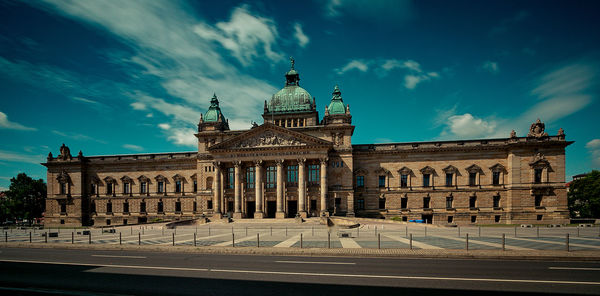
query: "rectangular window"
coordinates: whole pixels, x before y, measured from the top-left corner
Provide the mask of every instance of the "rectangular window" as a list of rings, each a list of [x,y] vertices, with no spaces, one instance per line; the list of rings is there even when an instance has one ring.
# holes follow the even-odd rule
[[[476,183],[477,177],[477,173],[473,172],[470,172],[469,175],[469,186],[474,186],[478,185]]]
[[[110,219],[106,219],[106,224],[107,226],[111,225],[111,220]]]
[[[476,223],[477,217],[478,216],[471,216],[471,223]]]
[[[543,219],[543,215],[537,215],[537,218],[535,218],[539,221],[541,221]]]
[[[106,207],[106,211],[108,214],[112,213],[113,209],[112,211],[112,203],[110,202],[108,202]]]
[[[140,185],[140,193],[147,193],[148,189],[147,186],[147,182],[141,182]]]
[[[107,183],[106,187],[106,191],[107,195],[112,195],[113,191],[113,183]]]
[[[386,207],[386,198],[380,198],[379,201],[379,209],[385,209]]]
[[[66,214],[67,210],[66,203],[65,204],[64,202],[60,204],[61,215],[62,214]]]
[[[235,181],[235,170],[232,166],[232,168],[227,168],[226,179],[226,188],[230,189],[234,189]]]
[[[313,165],[308,165],[308,180],[309,184],[314,185],[315,185],[319,184],[320,172],[320,168],[318,164],[311,164]]]
[[[288,186],[293,187],[298,186],[298,166],[296,165],[292,165],[287,167],[287,182]]]
[[[361,198],[357,200],[357,204],[356,206],[357,210],[364,210],[365,208],[365,200]]]
[[[408,199],[407,197],[403,197],[402,199],[401,197],[401,209],[406,209],[407,207]]]
[[[446,185],[447,187],[451,187],[453,184],[453,175],[455,174],[451,173],[446,173]]]
[[[386,187],[386,176],[384,175],[380,175],[378,181],[379,179],[378,186],[381,188]]]
[[[128,202],[124,202],[123,205],[123,213],[129,213],[129,204]]]
[[[129,194],[130,192],[130,183],[124,183],[123,186],[124,184],[123,188],[124,194]]]
[[[425,209],[429,209],[430,207],[430,197],[424,197],[423,200],[423,208]]]
[[[542,205],[542,195],[536,195],[535,198],[535,207],[541,207]]]
[[[175,204],[175,211],[176,213],[180,213],[181,211],[181,203],[180,201],[176,201]]]
[[[270,166],[266,168],[266,188],[270,189],[275,188],[276,188],[276,167],[274,166]]]
[[[197,203],[195,200],[193,203],[193,212],[196,212],[197,210]]]
[[[60,183],[60,194],[64,194],[62,195],[66,194],[67,190],[66,188],[67,184],[65,183]]]
[[[163,181],[159,181],[157,184],[157,192],[159,193],[163,193],[164,191],[164,183]]]
[[[495,208],[499,208],[500,206],[500,196],[498,195],[494,196],[493,197],[493,207]]]
[[[146,201],[145,203],[144,201],[140,203],[140,213],[146,213]]]
[[[448,216],[447,219],[448,223],[453,223],[453,216]]]
[[[193,192],[197,192],[197,182],[195,179],[193,182]]]
[[[476,208],[476,204],[477,198],[476,196],[471,196],[469,199],[469,207],[473,209],[474,208]]]
[[[255,167],[248,167],[246,170],[246,188],[251,189],[255,188]]]
[[[541,168],[536,168],[534,171],[534,183],[542,183],[542,175],[543,169]]]
[[[448,209],[452,209],[453,207],[453,197],[449,196],[450,197],[446,197],[446,208]]]
[[[163,202],[161,201],[159,201],[157,205],[157,212],[159,213],[163,213],[164,211]]]
[[[356,187],[361,188],[365,187],[364,186],[364,176],[356,176]]]
[[[213,202],[212,200],[208,200],[207,203],[207,209],[213,209]]]
[[[500,172],[493,172],[492,175],[493,173],[492,177],[492,181],[493,185],[500,185]]]
[[[500,215],[496,215],[494,218],[495,223],[499,223],[500,221],[501,216]]]
[[[423,187],[429,187],[430,185],[430,174],[423,174]]]
[[[177,193],[181,193],[182,189],[182,182],[180,181],[176,181],[175,184],[175,192]]]
[[[400,186],[403,188],[407,188],[408,186],[408,175],[404,174],[403,173],[400,177]]]

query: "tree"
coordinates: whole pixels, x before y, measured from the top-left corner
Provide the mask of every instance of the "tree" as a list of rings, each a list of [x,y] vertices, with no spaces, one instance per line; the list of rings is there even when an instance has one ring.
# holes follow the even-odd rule
[[[600,218],[600,171],[594,170],[583,178],[574,181],[569,185],[568,200],[569,209],[572,217],[591,218]]]
[[[19,173],[16,178],[12,178],[9,190],[5,192],[6,197],[2,204],[4,219],[28,219],[31,224],[32,219],[41,217],[45,209],[45,199],[47,194],[46,183],[41,179],[35,180],[23,173]]]

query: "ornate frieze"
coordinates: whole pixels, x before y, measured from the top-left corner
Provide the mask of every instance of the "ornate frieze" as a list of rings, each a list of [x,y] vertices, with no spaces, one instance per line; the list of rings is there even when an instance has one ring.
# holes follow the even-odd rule
[[[259,148],[263,147],[286,146],[304,146],[307,144],[289,136],[281,134],[277,134],[271,131],[265,131],[265,132],[255,137],[250,138],[242,141],[234,145],[235,148]]]

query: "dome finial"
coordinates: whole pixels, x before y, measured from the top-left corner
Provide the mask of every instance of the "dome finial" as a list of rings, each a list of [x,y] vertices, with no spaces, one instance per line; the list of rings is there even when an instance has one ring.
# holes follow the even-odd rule
[[[293,57],[291,56],[290,55],[290,59],[291,69],[293,70],[295,65],[295,61]]]

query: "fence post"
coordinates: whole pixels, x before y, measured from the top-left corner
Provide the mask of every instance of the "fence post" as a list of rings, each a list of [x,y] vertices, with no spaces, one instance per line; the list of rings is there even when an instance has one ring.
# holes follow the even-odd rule
[[[173,233],[172,236],[172,245],[175,246],[175,233]]]
[[[577,237],[581,236],[580,235],[580,228],[581,227],[577,226]]]
[[[138,245],[141,245],[141,235],[138,231]]]
[[[570,252],[569,243],[569,232],[568,234],[567,232],[565,241],[566,251],[569,252]]]
[[[381,240],[380,237],[381,239],[381,235],[379,232],[378,237],[378,249],[381,249]]]
[[[285,235],[287,238],[288,234],[288,229],[286,225],[285,230]]]
[[[505,251],[505,235],[503,232],[502,237],[502,251]]]
[[[233,232],[232,235],[232,247],[235,247],[235,236]]]
[[[270,228],[270,233],[271,237],[273,232],[272,231],[272,225]]]
[[[412,232],[409,236],[409,244],[411,251],[413,248],[413,237]]]
[[[517,235],[517,226],[515,226],[514,229],[514,236],[516,239]]]
[[[49,242],[48,241],[48,237],[49,233],[47,230],[45,237],[45,243]]]
[[[72,232],[72,244],[74,244],[74,232]]]
[[[119,243],[121,246],[122,242],[122,234],[123,233],[119,232]]]
[[[194,233],[194,246],[196,246],[196,233]]]
[[[312,236],[314,236],[314,226],[311,227],[312,231]]]
[[[260,246],[260,241],[259,234],[257,231],[257,248],[261,247]]]
[[[469,249],[469,235],[467,232],[466,237],[466,251],[470,250]]]
[[[478,226],[478,237],[481,237],[481,226]]]
[[[461,230],[459,225],[458,227],[458,237],[462,236],[461,235]]]
[[[91,244],[91,239],[92,241],[91,236],[91,229],[88,235],[88,244]]]
[[[29,236],[29,242],[32,243],[32,234],[30,231]]]
[[[300,247],[302,250],[303,246],[303,235],[304,234],[300,233]]]
[[[330,239],[330,232],[328,232],[328,248],[331,248]]]

